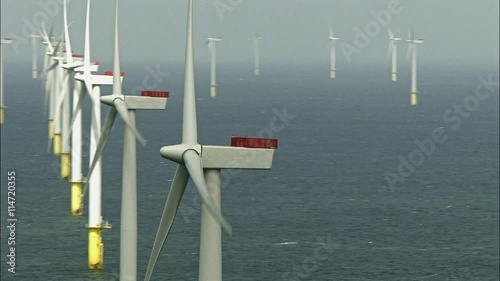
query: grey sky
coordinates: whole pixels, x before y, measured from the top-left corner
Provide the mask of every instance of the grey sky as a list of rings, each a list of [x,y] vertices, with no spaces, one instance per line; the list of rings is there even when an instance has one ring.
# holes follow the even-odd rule
[[[207,49],[204,43],[206,36],[222,36],[225,40],[218,44],[218,58],[222,61],[234,61],[251,62],[253,58],[251,35],[258,34],[264,36],[261,45],[262,63],[271,62],[303,62],[320,63],[328,59],[328,25],[333,24],[336,36],[342,39],[339,43],[338,60],[339,65],[348,62],[342,51],[341,42],[354,46],[355,27],[364,30],[366,25],[375,19],[371,13],[387,10],[388,0],[195,0],[195,49],[198,63],[208,61]],[[413,25],[417,36],[425,39],[425,44],[419,47],[419,59],[424,63],[440,63],[450,61],[467,63],[474,62],[481,63],[492,62],[498,64],[499,56],[499,0],[414,0],[400,0],[402,12],[392,15],[389,26],[405,40],[409,29]],[[183,60],[184,54],[187,0],[121,0],[120,5],[120,43],[122,60],[147,61],[158,61],[165,63],[172,61],[179,62]],[[112,55],[114,0],[92,1],[91,16],[91,32],[92,60],[111,61]],[[3,37],[13,34],[23,37],[23,27],[26,21],[33,22],[34,15],[47,14],[40,3],[62,3],[62,0],[2,0],[1,19],[1,31]],[[359,54],[353,54],[350,58],[353,63],[362,63],[370,61],[385,61],[388,44],[387,29],[382,26],[380,31],[371,37],[368,46],[359,49]],[[73,22],[70,33],[73,48],[76,53],[83,53],[84,28],[86,0],[71,0],[69,4],[69,20]],[[16,58],[13,52],[5,52],[5,56],[14,59],[31,60],[31,45],[18,40]],[[56,24],[55,31],[60,32],[62,24],[62,4],[58,4],[59,14],[49,19]],[[215,9],[215,3],[227,4],[231,9],[221,14]],[[400,43],[400,58],[406,55],[406,43]]]

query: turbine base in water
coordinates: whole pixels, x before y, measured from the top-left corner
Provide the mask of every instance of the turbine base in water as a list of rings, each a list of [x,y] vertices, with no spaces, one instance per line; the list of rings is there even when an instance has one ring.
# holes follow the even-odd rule
[[[69,181],[69,180],[71,173],[71,161],[70,154],[68,153],[62,153],[61,156],[61,179]]]
[[[82,201],[82,182],[72,182],[71,185],[71,214],[74,216],[78,216],[83,214]]]
[[[54,125],[54,121],[50,119],[48,121],[48,133],[49,139],[53,139],[54,135],[54,129],[53,131]]]
[[[336,78],[336,71],[335,70],[331,70],[330,74],[330,78],[332,79]]]
[[[418,104],[418,99],[417,94],[416,92],[412,92],[411,95],[411,105],[414,106]]]
[[[54,133],[53,135],[53,139],[54,143],[53,150],[54,155],[59,156],[61,156],[61,152],[62,144],[61,134],[58,134]]]
[[[0,124],[3,124],[4,122],[4,111],[2,107],[0,107]]]
[[[102,229],[99,227],[89,227],[88,244],[88,263],[89,269],[99,270],[103,268],[103,256],[104,246],[102,242]]]
[[[392,73],[391,78],[392,81],[397,81],[397,73]]]
[[[257,68],[254,70],[254,74],[257,76],[261,75],[260,74],[260,70],[261,69]]]
[[[32,77],[33,79],[37,79],[38,78],[38,74],[37,70],[32,70]]]
[[[216,86],[211,86],[210,89],[210,97],[212,98],[216,98],[217,94],[217,90]]]

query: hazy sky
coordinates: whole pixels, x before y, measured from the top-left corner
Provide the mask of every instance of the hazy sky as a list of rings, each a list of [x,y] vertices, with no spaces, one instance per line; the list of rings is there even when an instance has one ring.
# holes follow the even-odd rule
[[[261,41],[261,62],[304,62],[319,63],[328,60],[328,25],[333,24],[336,37],[342,38],[338,45],[338,64],[347,63],[348,59],[344,53],[348,46],[356,47],[358,52],[351,55],[349,59],[353,63],[363,63],[369,61],[385,62],[388,42],[386,23],[376,20],[373,14],[382,11],[391,15],[388,26],[405,40],[408,31],[413,25],[417,37],[425,39],[425,44],[419,47],[419,59],[424,63],[442,62],[467,63],[472,62],[483,63],[492,62],[498,65],[499,55],[499,0],[493,0],[326,0],[194,0],[195,14],[195,49],[197,62],[208,62],[208,56],[205,38],[211,36],[223,36],[225,41],[218,43],[218,60],[249,62],[253,61],[252,36],[257,33],[265,38]],[[172,62],[183,62],[184,56],[187,0],[121,0],[120,5],[120,44],[122,60]],[[60,33],[62,25],[62,0],[1,0],[1,37],[10,36],[17,40],[15,58],[13,49],[4,51],[5,56],[12,60],[18,59],[31,60],[31,44],[22,39],[30,22],[37,26],[42,18],[46,17],[56,25],[55,30]],[[112,57],[113,40],[114,0],[109,0],[92,1],[91,12],[91,40],[92,60],[110,61]],[[69,4],[69,21],[73,22],[70,33],[73,48],[76,53],[83,53],[86,0],[71,0]],[[372,29],[368,45],[358,48],[355,43],[356,27],[363,31],[369,25]],[[406,42],[399,44],[401,59],[406,55]],[[397,14],[387,8],[390,2],[397,4]],[[49,15],[53,10],[59,10],[56,16]],[[50,9],[43,9],[44,5],[49,5]]]

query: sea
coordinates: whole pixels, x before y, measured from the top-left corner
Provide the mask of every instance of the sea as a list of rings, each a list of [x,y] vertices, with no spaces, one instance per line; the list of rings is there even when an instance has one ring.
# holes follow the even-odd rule
[[[223,232],[223,280],[288,281],[306,280],[319,281],[388,281],[393,280],[424,281],[491,281],[499,279],[499,112],[498,63],[489,65],[428,64],[419,66],[419,104],[410,106],[409,67],[401,67],[399,81],[392,83],[385,67],[354,65],[338,66],[336,79],[330,79],[328,65],[300,63],[262,64],[260,76],[254,76],[251,63],[218,63],[218,97],[209,99],[209,67],[203,64],[196,65],[198,139],[201,144],[229,145],[231,136],[267,137],[279,139],[271,170],[227,170],[222,173],[222,212],[233,228],[232,237]],[[59,178],[60,159],[48,152],[47,117],[44,113],[42,82],[31,78],[30,66],[5,63],[5,122],[1,128],[1,280],[54,281],[119,280],[119,243],[123,138],[123,121],[117,120],[103,156],[102,216],[113,228],[103,231],[104,269],[94,272],[87,268],[87,203],[82,216],[70,216],[70,184]],[[124,92],[136,95],[143,89],[171,91],[165,111],[137,111],[137,128],[148,141],[146,146],[137,145],[138,207],[138,281],[143,278],[176,165],[159,155],[161,146],[180,143],[182,113],[184,68],[182,64],[150,63],[122,63]],[[194,185],[189,182],[174,225],[154,271],[153,280],[198,280],[200,200]],[[9,228],[7,194],[8,174],[15,171],[15,231]],[[87,98],[84,107],[84,170],[86,174],[88,162],[90,102]],[[13,234],[15,241],[15,273],[10,272],[11,264],[9,239]],[[111,88],[102,88],[102,95],[111,94]],[[108,108],[102,105],[103,121]]]

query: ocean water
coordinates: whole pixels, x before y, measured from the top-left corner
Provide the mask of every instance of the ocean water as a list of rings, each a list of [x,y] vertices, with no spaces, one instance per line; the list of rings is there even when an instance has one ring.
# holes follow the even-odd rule
[[[387,70],[374,68],[339,67],[338,79],[330,80],[325,65],[287,65],[263,66],[260,78],[253,76],[251,66],[222,64],[218,66],[218,99],[209,99],[208,67],[197,65],[197,106],[199,143],[229,145],[231,135],[275,137],[280,140],[271,171],[227,171],[222,178],[223,194],[222,211],[233,227],[233,236],[223,235],[223,280],[367,280],[486,281],[499,279],[499,97],[497,85],[487,98],[467,105],[463,117],[454,113],[446,119],[442,116],[454,107],[472,101],[480,76],[498,81],[498,68],[486,67],[421,66],[419,77],[419,106],[409,107],[409,81],[406,71],[402,69],[398,83],[390,82]],[[59,180],[59,158],[47,153],[47,123],[43,111],[40,81],[31,79],[29,65],[17,68],[9,64],[5,68],[5,123],[1,129],[2,238],[1,267],[2,280],[119,280],[119,241],[123,122],[117,121],[103,157],[103,217],[114,226],[103,232],[105,260],[103,271],[97,272],[87,271],[87,209],[82,217],[69,216],[70,183]],[[166,112],[137,112],[137,126],[149,144],[145,147],[138,146],[138,279],[143,278],[153,241],[176,165],[159,156],[160,146],[178,143],[181,137],[183,67],[179,65],[160,65],[169,75],[161,79],[157,89],[171,91]],[[198,280],[198,264],[200,209],[195,187],[189,183],[175,223],[155,269],[153,280]],[[6,184],[8,170],[16,170],[16,274],[7,272]],[[430,139],[435,129],[444,133],[447,139],[439,144],[414,167],[414,172],[392,187],[384,177],[387,172],[397,174],[400,162],[418,154],[415,142]],[[124,91],[132,92],[149,75],[144,65],[125,65]],[[87,125],[90,117],[88,100],[84,117]],[[103,120],[108,107],[102,106]],[[102,89],[104,95],[112,89]],[[84,163],[89,160],[85,152]]]

